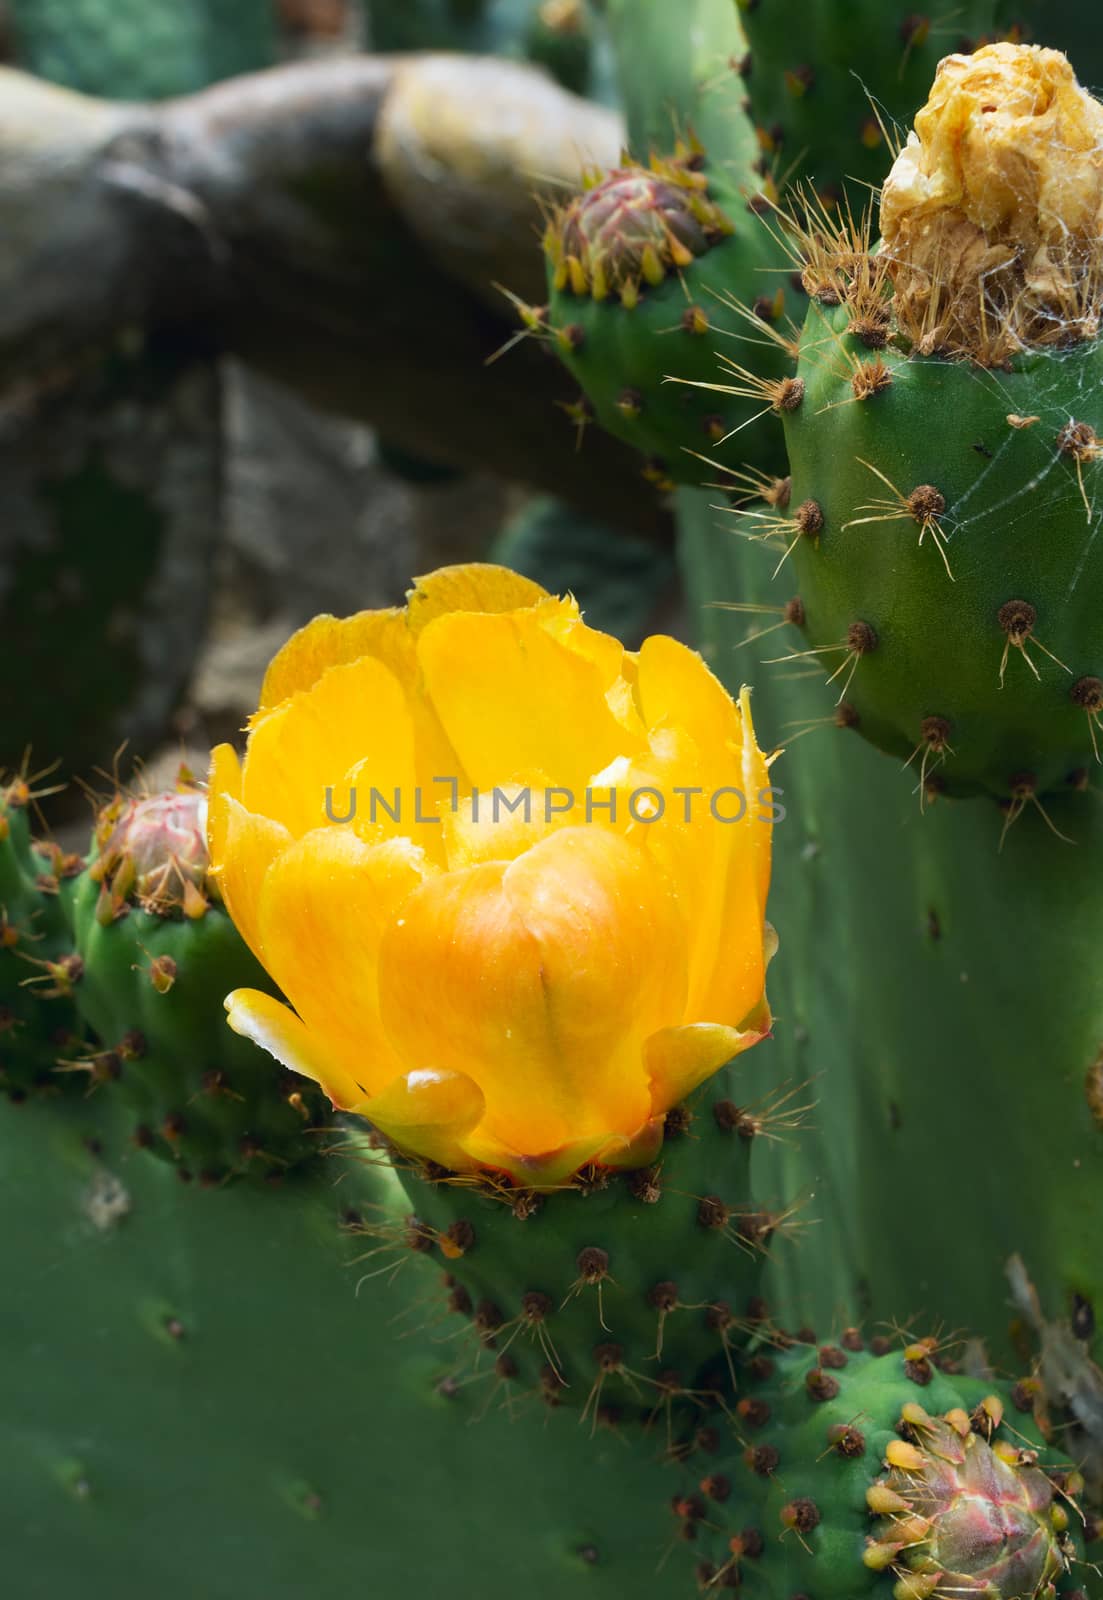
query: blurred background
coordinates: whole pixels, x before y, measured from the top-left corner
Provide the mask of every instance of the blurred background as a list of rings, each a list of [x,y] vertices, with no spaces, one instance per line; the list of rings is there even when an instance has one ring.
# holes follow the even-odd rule
[[[0,768],[59,766],[60,778],[193,760],[243,727],[271,653],[313,614],[400,603],[411,576],[451,561],[497,558],[580,597],[590,620],[634,643],[648,631],[684,628],[667,512],[623,449],[580,428],[572,391],[546,351],[517,335],[514,303],[542,299],[541,208],[564,197],[585,159],[614,162],[622,139],[610,53],[597,9],[577,0],[0,0],[0,151]],[[55,822],[87,808],[73,789],[51,802]]]

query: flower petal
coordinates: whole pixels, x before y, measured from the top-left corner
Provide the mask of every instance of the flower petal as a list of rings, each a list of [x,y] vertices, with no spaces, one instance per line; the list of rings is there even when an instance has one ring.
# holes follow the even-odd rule
[[[426,576],[417,578],[408,594],[407,619],[409,627],[416,636],[434,618],[457,612],[492,614],[530,607],[547,597],[547,591],[535,582],[508,569],[491,563],[468,563],[443,567]]]
[[[487,1100],[486,1124],[479,1132],[524,1155],[541,1155],[596,1133],[634,1135],[651,1113],[640,1050],[645,1036],[680,1019],[685,994],[684,928],[668,883],[652,862],[614,833],[582,826],[557,831],[507,866],[495,861],[433,879],[411,894],[380,949],[380,1005],[384,1025],[400,1058],[467,1073],[481,1085]]]
[[[229,1026],[237,1033],[250,1039],[288,1069],[319,1082],[336,1106],[347,1105],[363,1098],[354,1083],[335,1078],[328,1060],[319,1055],[317,1042],[292,1010],[272,996],[256,990],[243,989],[232,992],[225,1001]]]
[[[348,1105],[349,1084],[357,1084],[356,1099],[379,1092],[413,1063],[394,1054],[380,1021],[378,987],[379,950],[385,931],[406,900],[432,870],[421,851],[404,837],[371,847],[346,828],[328,827],[311,832],[285,850],[268,874],[259,905],[260,926],[266,966],[309,1029],[320,1059],[331,1064],[323,1081],[332,1098]]]
[[[379,659],[404,683],[412,683],[415,670],[415,650],[403,610],[392,608],[364,611],[346,618],[320,615],[293,634],[269,664],[261,691],[259,713],[270,710],[294,694],[308,690],[332,667],[348,664],[366,655]]]
[[[263,965],[265,959],[260,933],[259,900],[267,873],[278,855],[291,844],[291,835],[280,824],[248,812],[240,802],[241,773],[235,752],[229,745],[221,745],[212,753],[207,829],[212,874],[227,909],[239,933]]]
[[[730,696],[699,654],[672,638],[656,635],[646,639],[638,654],[638,676],[637,691],[645,724],[649,730],[665,724],[683,729],[691,735],[702,752],[721,750],[729,743],[742,745],[742,724]]]
[[[495,783],[526,782],[535,774],[546,773],[553,783],[581,791],[587,775],[631,748],[640,748],[606,701],[605,666],[557,639],[542,623],[537,609],[501,616],[445,615],[428,624],[420,636],[418,650],[428,692],[448,737],[473,784],[486,789]]]
[[[677,1104],[730,1059],[759,1042],[770,1030],[770,1014],[763,1002],[746,1029],[708,1023],[697,1023],[659,1031],[645,1042],[644,1058],[650,1077],[654,1110],[659,1114]]]
[[[455,1170],[471,1166],[474,1162],[464,1146],[465,1137],[482,1120],[485,1107],[484,1096],[475,1082],[461,1073],[418,1068],[394,1080],[387,1088],[352,1108],[372,1122],[400,1148]]]
[[[687,929],[689,975],[684,1020],[737,1024],[763,992],[762,913],[758,897],[759,835],[764,835],[768,866],[768,825],[759,820],[759,807],[749,804],[741,821],[723,821],[719,818],[739,815],[744,785],[740,752],[711,751],[703,755],[690,735],[675,727],[663,726],[652,735],[650,753],[615,764],[590,780],[594,796],[605,800],[608,787],[616,788],[616,827],[663,871],[676,890]],[[657,814],[652,822],[632,821],[633,798],[637,817],[644,816],[643,804],[651,804]]]
[[[490,861],[509,862],[559,827],[568,825],[568,814],[546,812],[543,785],[504,784],[477,795],[459,794],[456,806],[442,808],[446,863],[451,871]]]
[[[374,657],[367,656],[325,672],[311,689],[293,696],[262,716],[251,729],[244,766],[242,798],[246,808],[282,823],[296,838],[327,823],[327,791],[331,791],[331,813],[340,817],[348,810],[350,774],[355,767],[365,790],[375,783],[385,793],[399,786],[412,797],[416,781],[413,726],[403,689],[391,671]]]
[[[532,1155],[523,1155],[478,1129],[463,1139],[464,1151],[476,1166],[505,1171],[526,1187],[539,1191],[557,1189],[583,1166],[591,1162],[616,1168],[648,1165],[658,1157],[662,1145],[663,1118],[650,1119],[633,1138],[602,1133],[571,1141],[555,1149]]]

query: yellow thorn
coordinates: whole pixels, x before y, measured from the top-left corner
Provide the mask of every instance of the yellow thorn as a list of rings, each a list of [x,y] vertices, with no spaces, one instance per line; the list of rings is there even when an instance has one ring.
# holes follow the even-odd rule
[[[581,261],[576,256],[568,256],[566,260],[568,279],[572,291],[575,295],[582,296],[587,294],[589,285],[585,269]]]
[[[927,1460],[921,1451],[905,1440],[895,1439],[888,1443],[885,1454],[885,1459],[890,1466],[907,1471],[921,1471],[927,1464]]]
[[[866,1503],[869,1510],[877,1515],[895,1515],[910,1512],[910,1503],[894,1489],[883,1483],[873,1483],[866,1492]]]
[[[902,1546],[898,1543],[894,1543],[871,1541],[864,1549],[862,1559],[865,1566],[872,1571],[879,1572],[886,1570],[894,1563]]]
[[[641,271],[644,278],[653,288],[661,285],[665,278],[665,271],[661,260],[657,252],[652,245],[648,244],[643,250],[641,258]]]

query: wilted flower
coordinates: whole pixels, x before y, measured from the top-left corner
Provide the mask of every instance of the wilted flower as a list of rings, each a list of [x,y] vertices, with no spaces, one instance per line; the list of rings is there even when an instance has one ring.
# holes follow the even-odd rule
[[[582,622],[578,607],[499,567],[446,568],[417,583],[407,609],[318,618],[291,639],[270,666],[242,765],[228,745],[213,754],[209,829],[213,867],[234,922],[291,1004],[248,990],[228,997],[230,1025],[323,1086],[336,1105],[366,1116],[404,1150],[458,1169],[486,1165],[536,1186],[554,1184],[589,1160],[627,1166],[653,1159],[666,1110],[769,1028],[763,978],[773,939],[763,916],[770,869],[769,780],[744,697],[738,709],[696,653],[667,637],[650,638],[636,655]]]

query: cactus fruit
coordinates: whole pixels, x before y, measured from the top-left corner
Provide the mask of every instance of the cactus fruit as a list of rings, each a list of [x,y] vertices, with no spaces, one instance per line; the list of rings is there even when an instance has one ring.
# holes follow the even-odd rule
[[[181,1177],[208,1185],[241,1174],[272,1180],[319,1153],[324,1101],[311,1087],[289,1076],[225,1028],[223,998],[234,985],[266,981],[216,896],[207,869],[204,792],[183,775],[176,789],[137,798],[119,796],[98,815],[93,858],[74,889],[72,910],[81,974],[75,990],[79,1008],[101,1043],[86,1062],[93,1084],[109,1084],[135,1115],[134,1138],[140,1146],[176,1163]]]
[[[990,1600],[1052,1600],[1056,1595],[1083,1596],[1083,1568],[1072,1532],[1082,1520],[1075,1498],[1083,1481],[1041,1437],[1030,1418],[1034,1387],[1029,1381],[1005,1390],[937,1365],[937,1341],[920,1340],[897,1352],[873,1355],[853,1329],[838,1344],[755,1355],[732,1422],[733,1444],[709,1454],[700,1484],[673,1498],[679,1529],[692,1540],[704,1592],[754,1582],[756,1593],[787,1600],[796,1594],[853,1600],[864,1594],[914,1600],[978,1594]]]
[[[589,1167],[556,1192],[538,1196],[507,1183],[471,1180],[397,1158],[399,1176],[414,1209],[402,1231],[405,1244],[442,1260],[449,1306],[472,1321],[475,1366],[491,1364],[518,1389],[538,1392],[548,1405],[577,1407],[595,1426],[613,1419],[670,1420],[671,1411],[703,1410],[717,1391],[729,1394],[734,1386],[733,1354],[762,1312],[756,1291],[771,1239],[791,1218],[770,1213],[753,1201],[750,1171],[753,1140],[770,1126],[772,1114],[735,1104],[737,1069],[728,1068],[704,1085],[692,1102],[668,1112],[661,1158],[654,1166],[623,1174]]]
[[[750,535],[776,545],[800,594],[807,655],[828,664],[846,723],[914,767],[926,792],[991,793],[1012,818],[1049,791],[1082,786],[1099,753],[1098,727],[1103,710],[1103,622],[1095,595],[1103,579],[1103,553],[1096,549],[1103,470],[1102,345],[1098,339],[1103,259],[1097,233],[1103,191],[1094,153],[1103,130],[1103,108],[1077,85],[1065,58],[1052,51],[998,44],[942,63],[927,107],[883,188],[881,250],[870,253],[868,229],[822,218],[802,229],[805,283],[812,295],[796,373],[802,404],[783,413],[795,513],[750,512]]]
[[[82,863],[53,845],[33,840],[27,819],[35,795],[27,779],[19,775],[0,789],[0,1093],[17,1102],[33,1091],[56,1090],[74,1080],[64,1072],[82,1052],[82,1030],[71,995],[80,973],[61,900]]]
[[[532,331],[546,331],[584,393],[574,418],[582,427],[591,416],[647,457],[646,474],[663,489],[677,482],[699,483],[724,473],[711,458],[717,448],[762,410],[785,410],[794,381],[745,372],[737,360],[740,342],[753,339],[767,347],[760,369],[770,369],[770,333],[785,313],[786,290],[772,281],[746,314],[726,301],[726,285],[747,280],[761,263],[771,241],[753,213],[769,205],[764,195],[741,195],[708,160],[704,146],[691,134],[678,141],[672,156],[652,156],[647,166],[628,159],[608,174],[589,173],[584,190],[551,218],[545,234],[551,296],[547,312],[522,309]],[[719,385],[725,371],[717,355],[718,336],[732,336],[735,354],[727,361],[728,385]]]

